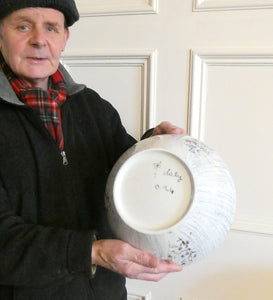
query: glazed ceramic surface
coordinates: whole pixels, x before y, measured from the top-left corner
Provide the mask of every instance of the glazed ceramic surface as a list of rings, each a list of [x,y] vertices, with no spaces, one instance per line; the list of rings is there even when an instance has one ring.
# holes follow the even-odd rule
[[[205,256],[220,244],[224,239],[230,228],[235,211],[235,189],[232,178],[226,165],[218,154],[203,143],[188,136],[172,135],[159,135],[140,141],[123,154],[112,169],[108,179],[105,198],[110,226],[118,238],[123,240],[138,248],[150,251],[160,258],[168,258],[181,265],[186,265],[199,260]]]

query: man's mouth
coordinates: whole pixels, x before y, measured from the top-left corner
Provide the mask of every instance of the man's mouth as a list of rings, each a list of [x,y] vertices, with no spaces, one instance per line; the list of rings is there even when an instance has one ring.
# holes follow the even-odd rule
[[[27,60],[31,63],[41,63],[46,61],[48,59],[44,57],[27,57]]]
[[[36,60],[43,60],[46,58],[40,57],[29,57],[29,59]]]

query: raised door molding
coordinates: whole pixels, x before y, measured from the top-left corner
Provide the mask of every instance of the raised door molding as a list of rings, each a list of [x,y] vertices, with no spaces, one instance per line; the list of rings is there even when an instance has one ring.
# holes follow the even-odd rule
[[[193,11],[207,11],[228,10],[236,10],[255,9],[272,9],[273,7],[273,1],[271,0],[193,0]]]
[[[254,220],[254,219],[247,216],[240,216],[234,220],[232,227],[232,230],[259,234],[266,235],[273,237],[273,225],[272,220]]]
[[[190,135],[205,142],[207,118],[206,113],[208,99],[207,98],[208,93],[217,85],[217,81],[210,85],[210,91],[208,91],[209,82],[211,81],[210,74],[214,69],[221,70],[223,76],[230,70],[247,70],[251,68],[264,68],[264,71],[272,70],[273,64],[273,53],[270,49],[266,52],[258,50],[257,51],[253,50],[253,53],[248,53],[243,50],[233,51],[221,51],[215,52],[208,50],[199,50],[191,51],[190,60],[190,76],[189,93],[188,128]],[[273,237],[273,223],[272,219],[261,216],[245,215],[238,213],[235,218],[232,228],[234,230],[268,235]],[[225,79],[218,78],[220,81]],[[270,157],[268,162],[270,162]]]
[[[81,16],[96,16],[117,15],[143,14],[154,14],[158,12],[158,0],[76,0],[79,11]]]
[[[149,293],[145,296],[142,296],[128,293],[127,300],[149,300],[153,299],[151,297],[151,293]]]
[[[146,130],[155,126],[156,93],[156,67],[157,53],[155,50],[131,51],[125,50],[127,51],[116,53],[103,53],[103,50],[97,54],[96,53],[90,54],[84,54],[80,55],[79,53],[74,55],[67,54],[62,56],[62,62],[67,69],[76,68],[90,68],[95,67],[106,68],[108,67],[113,68],[117,68],[117,74],[121,68],[141,68],[141,76],[139,89],[141,92],[141,110],[140,122],[138,131],[140,134],[135,138],[139,139]]]
[[[205,129],[205,112],[206,100],[207,78],[207,72],[209,67],[235,67],[239,66],[243,67],[254,66],[262,66],[273,67],[273,52],[258,52],[248,53],[240,51],[226,52],[222,51],[214,52],[203,50],[190,51],[190,75],[189,98],[189,103],[188,126],[190,134],[196,138],[204,141]]]

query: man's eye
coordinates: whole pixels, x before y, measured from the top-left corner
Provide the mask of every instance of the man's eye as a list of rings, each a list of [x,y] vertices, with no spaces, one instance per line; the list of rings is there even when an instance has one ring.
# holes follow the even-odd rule
[[[20,27],[19,25],[19,29],[22,31],[26,31],[30,28],[29,27],[25,25],[21,25]]]
[[[48,27],[47,30],[51,32],[55,31],[56,30],[52,27]]]

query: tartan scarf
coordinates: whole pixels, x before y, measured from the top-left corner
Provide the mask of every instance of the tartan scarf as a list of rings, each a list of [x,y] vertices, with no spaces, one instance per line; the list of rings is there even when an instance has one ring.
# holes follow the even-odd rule
[[[64,142],[62,129],[61,118],[60,106],[65,102],[67,94],[64,88],[64,78],[59,68],[48,80],[52,79],[52,86],[55,88],[46,91],[40,88],[26,87],[23,83],[10,68],[6,63],[0,51],[0,64],[14,91],[20,100],[25,104],[29,106],[34,110],[38,112],[43,123],[46,128],[52,136],[62,151],[64,147]]]

